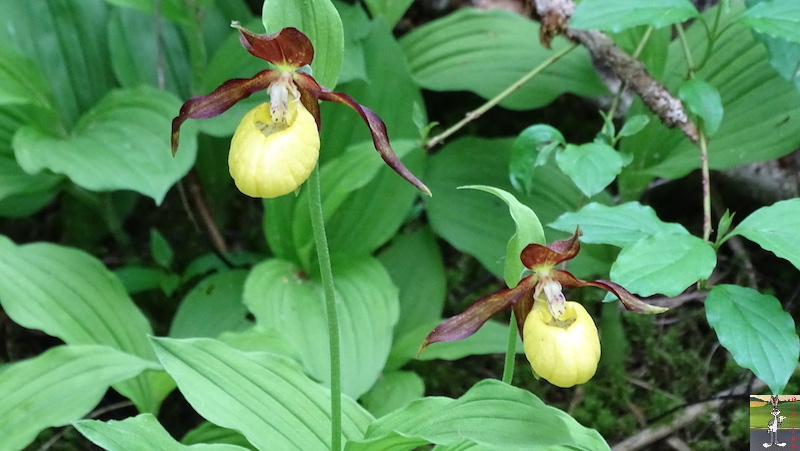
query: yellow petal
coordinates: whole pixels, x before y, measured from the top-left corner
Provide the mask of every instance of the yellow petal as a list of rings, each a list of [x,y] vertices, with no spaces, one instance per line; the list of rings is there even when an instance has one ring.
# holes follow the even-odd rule
[[[320,142],[316,123],[314,118],[299,101],[290,101],[288,107],[285,124],[272,121],[269,103],[261,104],[246,114],[237,128],[232,139],[229,157],[229,169],[238,189],[243,193],[252,197],[272,198],[293,192],[309,177],[316,164],[319,154]]]
[[[600,357],[600,349],[599,336],[593,320],[581,304],[570,301],[566,303],[566,311],[560,319],[555,319],[548,308],[547,302],[542,299],[535,302],[533,308],[526,319],[523,329],[523,341],[525,353],[534,371],[554,385],[565,388],[584,383],[591,379],[595,374]]]

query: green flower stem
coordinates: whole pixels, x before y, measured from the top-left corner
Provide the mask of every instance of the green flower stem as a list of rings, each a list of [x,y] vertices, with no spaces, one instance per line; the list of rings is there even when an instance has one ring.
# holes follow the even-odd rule
[[[701,162],[702,191],[703,205],[703,239],[709,242],[712,228],[711,223],[711,206],[710,177],[707,144],[708,140],[704,132],[703,127],[699,128],[699,137],[698,144],[700,152]],[[677,23],[676,27],[685,54],[688,70],[688,76],[690,80],[695,78],[695,67],[687,39],[682,25]]]
[[[478,118],[487,111],[498,104],[534,77],[578,46],[578,43],[573,43],[556,53],[497,95],[478,108],[466,114],[464,119],[463,119],[440,134],[427,141],[425,145],[425,149],[431,149],[462,128],[468,123]]]
[[[502,379],[502,382],[510,385],[512,382],[514,373],[516,353],[517,334],[516,319],[512,309],[509,325],[508,343],[506,353]]]
[[[328,321],[329,336],[331,407],[331,451],[341,451],[342,420],[340,341],[338,316],[335,299],[332,269],[329,250],[325,231],[320,186],[319,165],[317,164],[307,183],[309,191],[309,204],[312,227],[316,245]]]

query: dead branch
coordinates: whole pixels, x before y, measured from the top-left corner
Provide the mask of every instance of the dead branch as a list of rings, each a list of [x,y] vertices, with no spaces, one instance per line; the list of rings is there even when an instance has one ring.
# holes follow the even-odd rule
[[[640,96],[647,107],[668,127],[678,127],[692,142],[697,143],[700,137],[698,128],[688,117],[681,101],[672,95],[666,87],[650,75],[642,63],[621,49],[605,34],[596,30],[576,30],[568,27],[569,18],[574,11],[575,6],[573,0],[534,0],[535,7],[541,23],[540,38],[542,44],[548,47],[553,36],[562,34],[569,39],[586,47],[594,59],[612,70],[616,76]]]

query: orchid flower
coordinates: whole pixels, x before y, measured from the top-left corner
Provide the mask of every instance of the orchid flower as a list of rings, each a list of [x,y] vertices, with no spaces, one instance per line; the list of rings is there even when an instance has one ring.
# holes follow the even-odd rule
[[[571,377],[558,380],[568,386],[584,382],[594,374],[599,356],[599,343],[596,328],[583,306],[574,302],[567,302],[561,289],[593,286],[613,293],[629,311],[640,313],[660,313],[668,309],[649,305],[616,283],[606,280],[585,281],[577,278],[566,270],[556,269],[557,265],[575,257],[580,249],[580,228],[575,233],[571,238],[554,242],[548,245],[530,244],[522,250],[520,258],[526,269],[519,284],[513,288],[504,289],[478,299],[463,312],[445,321],[433,330],[424,341],[421,350],[433,343],[460,340],[472,335],[495,314],[509,307],[513,309],[526,353],[535,371],[543,377],[565,361],[571,361],[568,354],[578,352],[577,348],[584,347],[594,361],[594,365],[579,361]],[[538,356],[545,355],[544,360],[536,362]],[[563,333],[562,339],[552,337]],[[573,342],[578,337],[579,346]],[[545,360],[547,365],[537,365]]]
[[[430,195],[429,189],[403,165],[390,146],[385,124],[376,113],[358,103],[349,95],[330,91],[318,84],[313,77],[299,70],[313,61],[314,49],[308,37],[295,28],[285,28],[275,34],[256,34],[233,22],[231,26],[238,29],[240,42],[252,55],[272,63],[276,68],[262,71],[248,79],[232,79],[225,82],[208,95],[194,97],[185,102],[172,122],[172,151],[177,153],[181,125],[188,119],[201,119],[215,117],[256,92],[263,91],[269,94],[269,103],[261,104],[246,114],[236,131],[232,140],[229,161],[230,172],[240,191],[253,197],[273,198],[295,191],[309,176],[316,165],[320,146],[319,139],[320,116],[319,99],[342,103],[354,109],[369,127],[376,150],[392,169],[424,193]]]

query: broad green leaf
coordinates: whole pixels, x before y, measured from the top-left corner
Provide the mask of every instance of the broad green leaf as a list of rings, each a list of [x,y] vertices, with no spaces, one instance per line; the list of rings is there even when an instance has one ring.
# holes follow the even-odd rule
[[[331,90],[335,88],[342,65],[344,48],[344,39],[342,22],[338,12],[331,0],[308,0],[300,2],[281,0],[265,0],[262,9],[262,21],[267,33],[275,33],[286,27],[294,27],[308,36],[314,47],[314,59],[311,64],[314,78],[323,86]]]
[[[392,330],[398,318],[398,293],[387,272],[378,261],[369,257],[334,260],[333,270],[340,328],[340,339],[343,392],[355,399],[368,390],[378,378],[389,354],[392,341]],[[329,367],[327,318],[321,283],[289,262],[271,259],[253,268],[244,288],[244,302],[256,318],[257,324],[265,329],[276,328],[284,333],[300,355],[303,367],[312,378],[327,384],[330,378]]]
[[[800,269],[800,244],[798,244],[798,224],[800,224],[800,199],[796,198],[777,202],[770,206],[760,208],[744,219],[731,233],[740,235],[758,244],[763,248],[772,252],[776,255],[791,262],[796,268]]]
[[[55,347],[33,358],[9,364],[0,365],[0,397],[3,407],[0,411],[0,436],[2,440],[2,449],[23,449],[43,430],[49,427],[64,426],[90,412],[101,400],[111,384],[119,383],[136,375],[147,369],[159,368],[157,364],[105,346],[95,345],[69,345]]]
[[[700,117],[705,131],[708,136],[715,134],[721,124],[723,117],[723,108],[721,99],[718,91],[711,85],[702,80],[695,78],[681,85],[678,93],[680,98],[689,109],[693,113]]]
[[[0,216],[25,217],[33,213],[51,201],[56,194],[62,178],[48,173],[42,173],[31,175],[23,171],[12,157],[0,156]],[[18,208],[13,208],[14,201],[22,201]]]
[[[716,255],[710,243],[692,235],[662,234],[664,233],[645,237],[623,249],[612,266],[610,274],[612,280],[634,293],[644,296],[663,294],[667,296],[677,296],[689,286],[699,280],[708,278],[716,265]]]
[[[773,0],[766,2],[761,2],[753,6],[741,15],[740,20],[745,24],[757,31],[767,34],[774,37],[796,42],[800,42],[800,3],[793,0]]]
[[[628,28],[643,25],[650,25],[659,28],[676,23],[680,23],[698,16],[698,12],[694,5],[688,0],[660,0],[656,2],[639,2],[634,6],[626,0],[584,0],[576,8],[569,22],[570,27],[578,29],[595,29],[618,32]]]
[[[49,129],[56,133],[66,133],[83,113],[87,111],[101,99],[115,84],[111,68],[107,37],[109,9],[103,0],[80,0],[82,1],[4,2],[0,16],[0,41],[15,49],[21,54],[34,61],[48,86],[53,101],[59,113],[59,120],[53,123],[41,123],[40,127]]]
[[[414,78],[421,87],[439,91],[472,91],[487,99],[495,96],[557,52],[570,44],[558,37],[552,41],[552,51],[538,44],[539,27],[537,23],[514,13],[499,9],[484,11],[464,7],[455,12],[414,29],[400,40]],[[591,97],[608,92],[597,76],[586,49],[577,48],[541,72],[531,81],[503,100],[499,105],[512,109],[521,110],[542,107],[566,92]]]
[[[108,3],[129,8],[133,8],[150,15],[155,14],[157,4],[159,15],[177,23],[182,25],[186,25],[192,21],[197,12],[197,8],[207,8],[214,0],[195,0],[194,3],[188,3],[182,0],[106,0]]]
[[[167,288],[180,282],[178,276],[169,272],[163,268],[157,267],[149,267],[138,265],[128,265],[114,270],[115,275],[123,285],[127,293],[131,295],[142,292],[160,289]]]
[[[160,203],[171,186],[187,172],[193,163],[196,150],[196,138],[188,129],[182,135],[182,149],[174,159],[170,152],[169,134],[165,127],[180,108],[180,102],[171,95],[151,88],[143,87],[131,90],[121,90],[112,92],[82,118],[69,136],[55,136],[52,130],[41,125],[23,127],[14,138],[13,144],[19,165],[28,173],[36,173],[45,169],[68,176],[76,184],[89,190],[102,191],[128,189],[148,196]]]
[[[242,301],[242,296],[244,285],[248,272],[243,270],[232,270],[213,274],[207,277],[200,282],[188,293],[179,306],[172,322],[169,336],[178,338],[201,337],[209,337],[213,338],[226,331],[241,331],[247,328],[250,324],[246,319],[247,310]]]
[[[483,380],[458,399],[430,397],[415,401],[404,408],[378,419],[369,428],[363,440],[347,444],[346,451],[355,451],[380,449],[409,450],[426,443],[445,445],[456,445],[465,441],[474,443],[488,450],[546,450],[558,447],[582,450],[610,449],[596,431],[585,428],[563,411],[546,405],[532,393],[495,380]]]
[[[321,167],[321,179],[322,205],[331,253],[369,254],[388,240],[401,225],[417,195],[417,190],[389,169],[369,141],[350,147],[345,153]],[[315,244],[308,205],[308,191],[303,191],[297,199],[292,225],[292,233],[296,251],[304,267],[309,268]],[[402,158],[416,149],[416,143],[409,141],[395,141],[394,146],[398,157]],[[346,210],[339,208],[347,204]],[[274,230],[275,226],[264,226]]]
[[[623,126],[619,132],[619,137],[626,137],[634,135],[639,132],[650,122],[650,118],[645,115],[639,114],[633,116],[626,120]]]
[[[152,15],[128,8],[117,8],[112,12],[108,28],[108,41],[110,49],[112,66],[116,77],[122,86],[131,89],[143,84],[164,89],[182,98],[187,98],[191,95],[190,86],[192,79],[187,45],[181,30],[176,24],[160,17],[157,26]],[[183,20],[188,22],[195,12],[187,7],[189,15]],[[163,13],[168,13],[163,7],[177,2],[161,2]],[[162,14],[162,17],[171,18],[168,14]],[[189,5],[181,0],[180,5]]]
[[[174,255],[173,251],[169,243],[165,238],[158,230],[153,228],[150,232],[150,248],[151,254],[155,262],[160,266],[164,268],[168,268],[171,266]]]
[[[548,162],[550,154],[558,147],[566,144],[564,137],[557,129],[545,124],[537,124],[525,128],[517,137],[512,147],[511,158],[509,168],[510,179],[512,184],[517,190],[529,192],[532,188],[534,181],[532,177],[532,171],[534,167],[542,166]]]
[[[769,66],[769,58],[763,45],[751,35],[747,29],[733,20],[744,6],[737,2],[731,4],[731,13],[722,15],[719,27],[723,31],[718,38],[709,59],[696,75],[718,90],[725,110],[719,130],[709,144],[709,164],[712,169],[722,170],[748,163],[769,160],[783,156],[800,146],[800,93]],[[654,177],[679,178],[700,167],[700,158],[697,146],[689,141],[681,131],[668,129],[654,118],[643,131],[622,141],[621,152],[635,156],[633,162],[624,168],[618,179],[623,197],[637,197]],[[687,41],[694,61],[702,61],[707,39],[706,31],[698,20],[686,31]],[[685,67],[685,57],[681,44],[677,40],[670,45],[666,68]],[[682,70],[667,70],[663,82],[674,93],[684,81]],[[631,108],[630,114],[646,112],[638,99]],[[706,20],[713,20],[717,8],[712,8],[704,14]]]
[[[41,72],[34,63],[6,45],[0,45],[0,105],[9,104],[21,104],[30,103],[47,108],[52,108],[52,102],[49,96],[49,92]]]
[[[614,180],[624,166],[623,159],[615,149],[608,145],[596,142],[592,142],[578,146],[569,144],[562,150],[556,153],[556,161],[559,167],[578,187],[586,196],[590,197],[602,191]]]
[[[446,294],[446,278],[443,258],[435,237],[429,228],[422,228],[409,234],[398,233],[386,249],[379,254],[378,258],[384,266],[399,290],[399,319],[394,328],[394,340],[425,323],[438,320],[441,316]]]
[[[360,255],[371,254],[392,238],[406,221],[413,215],[415,203],[420,195],[419,191],[385,164],[370,143],[363,157],[378,161],[379,168],[374,178],[362,188],[353,192],[346,200],[346,208],[340,208],[325,223],[331,253],[346,253]],[[392,144],[396,153],[409,170],[421,177],[427,160],[427,155],[418,144],[405,140],[395,140]],[[327,196],[323,191],[323,204]]]
[[[256,448],[263,450],[299,450],[303,451],[326,450],[330,449],[330,396],[329,391],[308,378],[298,367],[282,357],[266,354],[244,353],[213,339],[183,339],[153,338],[153,346],[164,367],[175,380],[186,399],[203,417],[220,426],[240,431]],[[351,398],[343,397],[343,436],[349,440],[360,439],[373,418]]]
[[[214,451],[245,451],[246,449],[239,446],[227,444],[208,444],[189,446],[184,445],[175,440],[164,428],[152,414],[141,414],[120,421],[112,420],[106,422],[97,420],[83,420],[73,423],[76,429],[95,444],[108,451],[149,451],[153,450],[168,451],[187,451],[191,450]]]
[[[789,379],[797,366],[800,353],[800,340],[797,335],[795,323],[791,315],[783,310],[780,302],[773,296],[762,294],[752,289],[733,285],[717,285],[711,289],[705,302],[707,317],[710,326],[714,328],[721,344],[729,350],[738,364],[753,371],[755,375],[769,385],[771,393],[782,393]]]
[[[753,31],[757,38],[766,45],[771,57],[770,64],[784,79],[794,84],[795,88],[800,92],[800,73],[798,69],[800,66],[800,43],[795,42],[791,42]]]
[[[413,0],[366,0],[365,2],[370,12],[373,17],[382,17],[389,26],[394,27],[403,16],[413,2]]]
[[[429,220],[434,231],[458,249],[474,256],[495,275],[502,276],[507,238],[513,235],[515,228],[514,223],[508,214],[508,207],[499,199],[481,193],[462,190],[456,188],[470,183],[497,187],[515,195],[518,200],[532,209],[543,224],[554,221],[562,212],[575,210],[585,201],[585,197],[564,174],[551,164],[535,168],[533,174],[536,183],[530,193],[519,193],[511,187],[508,177],[508,168],[512,139],[485,139],[469,137],[452,141],[429,159],[424,181],[435,195],[424,199]]]
[[[377,417],[383,416],[403,407],[412,401],[423,397],[425,390],[425,385],[423,380],[420,376],[413,372],[403,371],[395,371],[385,373],[370,390],[361,397],[360,401],[370,413]]]
[[[152,328],[143,314],[132,301],[117,278],[95,258],[81,251],[48,243],[36,243],[18,246],[9,246],[0,253],[0,303],[6,313],[15,323],[28,328],[41,330],[71,345],[88,344],[103,344],[146,359],[154,360],[155,356],[146,336],[153,333]],[[164,373],[146,373],[132,380],[115,384],[115,389],[132,400],[141,411],[155,412],[169,389],[162,385]]]
[[[689,233],[682,225],[675,223],[665,223],[658,218],[652,207],[642,205],[637,202],[630,202],[615,206],[608,206],[594,202],[585,206],[576,212],[566,212],[548,226],[565,232],[574,232],[576,226],[580,226],[582,234],[580,241],[584,243],[593,243],[608,244],[620,247],[624,247],[632,244],[644,237],[659,234],[665,234],[688,235]]]
[[[511,216],[515,224],[516,231],[509,239],[506,248],[504,267],[504,279],[508,287],[513,287],[517,285],[525,268],[520,259],[521,251],[529,244],[534,243],[543,245],[546,243],[542,226],[536,214],[527,206],[519,202],[516,197],[506,191],[489,186],[477,185],[461,187],[488,192],[504,201],[507,205]]]
[[[237,445],[248,449],[255,450],[253,446],[245,437],[235,430],[223,428],[207,421],[205,421],[195,428],[186,433],[180,442],[187,445],[215,443]]]

